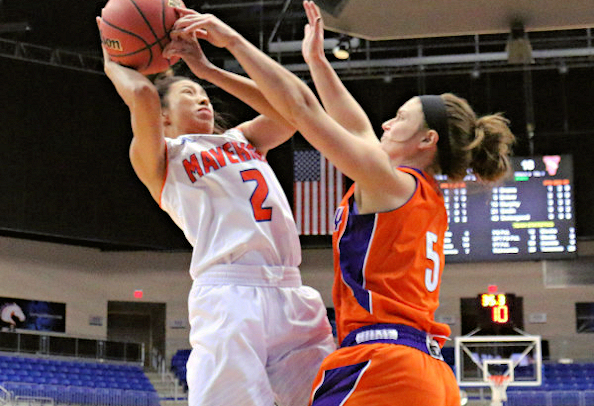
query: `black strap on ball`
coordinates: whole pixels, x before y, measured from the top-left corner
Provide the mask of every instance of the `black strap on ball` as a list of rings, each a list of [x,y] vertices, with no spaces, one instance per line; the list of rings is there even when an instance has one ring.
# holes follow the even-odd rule
[[[450,154],[449,132],[447,112],[443,99],[438,95],[423,95],[419,97],[421,101],[423,111],[428,128],[436,131],[439,136],[437,146],[439,154],[439,162],[443,173],[448,173],[450,166]]]

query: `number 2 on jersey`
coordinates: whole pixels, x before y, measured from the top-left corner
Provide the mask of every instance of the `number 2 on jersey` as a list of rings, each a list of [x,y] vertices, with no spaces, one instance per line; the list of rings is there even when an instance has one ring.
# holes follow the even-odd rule
[[[250,198],[250,202],[252,206],[255,219],[257,222],[264,221],[270,221],[272,214],[272,207],[263,207],[265,199],[268,195],[269,189],[265,179],[259,170],[255,169],[248,169],[240,172],[243,182],[247,182],[252,181],[256,182],[256,186]]]

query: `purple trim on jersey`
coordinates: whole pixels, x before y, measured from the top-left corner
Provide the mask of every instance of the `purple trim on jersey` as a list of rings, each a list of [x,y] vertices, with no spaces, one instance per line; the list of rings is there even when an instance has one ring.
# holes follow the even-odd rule
[[[372,313],[371,298],[371,292],[365,289],[364,267],[366,258],[371,242],[375,225],[376,215],[374,213],[361,215],[351,213],[357,209],[354,206],[354,198],[351,196],[351,203],[352,209],[349,213],[344,232],[339,242],[339,262],[343,281],[350,287],[357,302],[367,311]]]
[[[256,222],[266,222],[272,220],[272,214],[273,208],[269,206],[263,206],[263,203],[269,195],[269,189],[267,184],[263,176],[259,170],[254,168],[239,171],[241,176],[244,183],[252,181],[256,182],[256,186],[250,197],[250,202],[252,205],[252,211],[254,218]],[[265,218],[259,218],[255,211],[254,203],[253,199],[255,195],[259,188],[264,188],[266,194],[264,198],[260,204],[262,205],[259,209],[261,211],[260,215],[264,214]],[[258,173],[261,179],[243,179],[243,172],[250,172],[254,171]]]
[[[403,345],[417,349],[437,359],[443,359],[439,345],[435,340],[427,338],[427,333],[407,325],[397,324],[375,324],[362,327],[352,331],[345,337],[341,344],[341,348],[363,344],[387,343],[392,344]]]
[[[427,180],[428,180],[424,172],[420,169],[408,166],[401,165],[403,166],[399,166],[399,168],[407,168],[413,170],[419,174],[424,178]]]
[[[360,379],[371,361],[367,361],[360,363],[336,368],[324,371],[324,375],[321,384],[315,390],[311,406],[338,406],[344,404],[345,400],[348,399],[355,389]]]

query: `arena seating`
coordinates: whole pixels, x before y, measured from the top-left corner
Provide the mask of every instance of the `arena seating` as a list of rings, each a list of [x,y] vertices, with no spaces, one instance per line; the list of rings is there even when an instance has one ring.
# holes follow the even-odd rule
[[[538,386],[511,386],[507,388],[508,401],[505,406],[594,406],[594,363],[558,363],[546,362],[543,366],[542,384]],[[454,347],[443,347],[442,352],[444,359],[455,372]],[[518,366],[515,370],[516,378],[524,376],[533,376],[534,372],[530,366]]]
[[[179,382],[187,391],[186,374],[186,364],[191,351],[190,349],[183,349],[179,350],[173,355],[171,363],[171,370],[179,381]]]
[[[543,367],[543,378],[542,385],[535,387],[517,387],[511,386],[507,388],[508,406],[594,406],[594,363],[573,363],[569,364],[557,363],[546,363]]]
[[[531,390],[525,390],[523,391],[512,391],[507,394],[508,399],[507,406],[594,406],[594,391],[553,391]]]
[[[0,356],[0,384],[16,396],[31,397],[49,397],[54,399],[56,403],[65,403],[87,405],[126,406],[159,406],[159,398],[153,386],[140,366],[134,365],[87,362],[41,358],[10,356]]]

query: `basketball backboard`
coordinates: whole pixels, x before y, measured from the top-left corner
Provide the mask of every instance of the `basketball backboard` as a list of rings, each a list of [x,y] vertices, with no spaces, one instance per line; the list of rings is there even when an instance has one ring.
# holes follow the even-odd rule
[[[507,386],[540,386],[542,382],[542,362],[541,337],[532,335],[515,335],[511,336],[463,336],[455,338],[455,370],[457,381],[461,387],[490,387],[489,377],[493,375],[505,376],[509,377]]]

